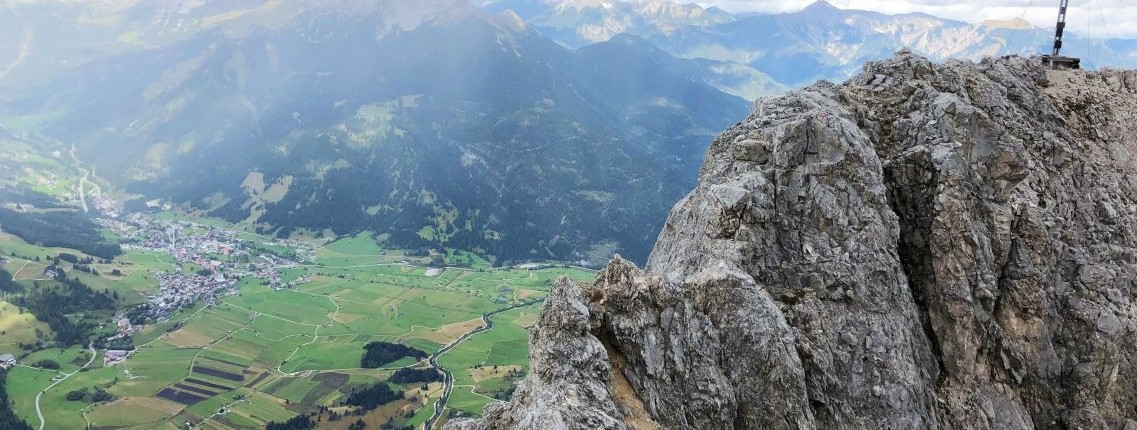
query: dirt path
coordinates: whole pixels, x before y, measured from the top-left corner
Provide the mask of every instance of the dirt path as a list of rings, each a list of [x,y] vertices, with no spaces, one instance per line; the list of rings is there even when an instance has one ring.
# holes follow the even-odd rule
[[[35,405],[36,413],[40,422],[38,429],[43,430],[46,424],[46,421],[41,409],[40,404],[41,398],[44,393],[67,379],[75,374],[88,367],[94,361],[98,354],[93,347],[93,343],[88,345],[91,356],[87,363],[78,369],[70,373],[66,374],[61,378],[42,390],[37,395],[35,399]]]

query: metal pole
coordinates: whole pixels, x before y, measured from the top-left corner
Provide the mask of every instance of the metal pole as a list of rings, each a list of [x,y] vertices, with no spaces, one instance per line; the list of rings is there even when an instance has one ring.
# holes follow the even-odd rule
[[[1052,56],[1059,56],[1060,50],[1062,46],[1062,40],[1064,29],[1066,25],[1066,16],[1068,4],[1068,0],[1061,0],[1060,5],[1058,18],[1056,26],[1056,30],[1052,52]]]

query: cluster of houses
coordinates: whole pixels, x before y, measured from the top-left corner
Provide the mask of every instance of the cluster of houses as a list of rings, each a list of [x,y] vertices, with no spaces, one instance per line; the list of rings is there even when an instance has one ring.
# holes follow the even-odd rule
[[[118,364],[123,362],[132,355],[134,351],[122,350],[106,350],[104,354],[104,366],[109,366]]]
[[[163,316],[182,308],[191,306],[199,300],[208,305],[215,305],[226,295],[233,291],[237,283],[237,278],[227,278],[223,272],[214,272],[207,275],[177,271],[172,274],[161,272],[155,273],[155,278],[159,284],[159,293],[150,297],[151,311],[156,316]]]
[[[128,339],[140,331],[142,327],[134,325],[130,322],[130,319],[124,316],[119,316],[116,321],[116,334],[107,338],[108,341],[114,341],[120,339]]]
[[[305,275],[298,279],[287,283],[282,281],[279,269],[296,267],[299,263],[271,254],[262,254],[252,265],[254,277],[267,281],[270,287],[278,290],[309,282],[311,276]]]
[[[159,286],[159,293],[150,297],[150,317],[162,318],[175,311],[201,301],[208,305],[216,304],[226,295],[234,293],[239,280],[250,275],[266,280],[275,288],[287,287],[307,280],[300,280],[287,284],[281,282],[279,269],[297,266],[296,262],[271,253],[256,253],[255,248],[240,239],[237,231],[182,221],[164,221],[142,214],[134,213],[117,219],[99,218],[99,224],[125,239],[124,248],[157,251],[170,255],[179,263],[195,265],[204,269],[193,274],[176,269],[171,273],[160,272],[152,274]],[[283,244],[297,255],[314,256],[314,248],[307,244],[298,242]]]
[[[98,212],[110,218],[118,218],[123,209],[122,203],[114,199],[106,198],[101,196],[97,196],[93,199],[93,203]]]
[[[4,354],[0,354],[0,369],[9,369],[16,364],[17,360],[15,356],[11,354],[6,353]]]
[[[56,266],[48,266],[43,269],[42,275],[46,279],[54,280],[58,280],[62,281],[65,280],[65,272],[60,268]]]
[[[104,354],[104,365],[107,366],[118,364],[123,362],[132,355],[134,351],[122,350],[106,350]],[[12,354],[7,353],[3,354],[0,354],[0,369],[8,370],[17,364],[17,358]]]
[[[118,217],[110,217],[110,214],[104,212],[105,217],[100,217],[93,219],[97,224],[102,227],[121,237],[132,237],[141,230],[145,230],[149,226],[150,222],[143,214],[132,214],[124,218]]]
[[[173,273],[157,272],[151,274],[159,287],[159,292],[149,298],[149,317],[161,319],[178,310],[200,302],[206,305],[217,305],[225,295],[236,294],[239,280],[250,275],[266,280],[277,289],[290,287],[311,281],[308,274],[288,283],[281,282],[280,268],[297,267],[297,262],[271,252],[257,252],[255,247],[240,239],[238,231],[201,225],[183,221],[165,221],[140,213],[123,214],[121,204],[113,200],[100,198],[95,199],[95,207],[103,216],[94,219],[97,224],[124,239],[123,248],[155,251],[170,255],[179,263],[192,264],[203,269],[196,272],[186,272],[175,266]],[[277,242],[273,245],[286,247],[299,258],[315,259],[315,248],[303,242]],[[132,337],[141,328],[132,324],[128,318],[119,315],[117,333],[110,340]],[[108,348],[104,354],[104,365],[114,365],[126,361],[134,351]],[[7,369],[15,365],[18,360],[13,354],[1,354],[0,368]],[[64,271],[53,266],[44,269],[43,276],[50,279],[62,279]],[[6,261],[0,258],[0,264]]]

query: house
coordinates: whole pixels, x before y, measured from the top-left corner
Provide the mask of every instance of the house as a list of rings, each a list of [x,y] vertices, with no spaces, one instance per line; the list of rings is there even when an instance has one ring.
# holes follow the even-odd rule
[[[52,265],[44,268],[42,273],[45,278],[53,280],[61,281],[61,282],[66,280],[66,272],[61,268],[57,266]]]
[[[104,366],[108,366],[117,364],[122,362],[126,360],[129,356],[132,351],[120,350],[106,350],[104,357]]]
[[[2,354],[0,357],[0,368],[6,369],[10,368],[16,364],[16,357],[11,354]]]

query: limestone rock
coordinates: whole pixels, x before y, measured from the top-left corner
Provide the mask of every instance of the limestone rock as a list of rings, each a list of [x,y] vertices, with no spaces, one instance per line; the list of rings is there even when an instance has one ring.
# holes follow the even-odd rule
[[[758,101],[749,118],[716,137],[701,171],[698,187],[675,206],[644,271],[617,257],[589,286],[558,283],[532,333],[532,372],[512,401],[488,406],[484,419],[452,423],[462,429],[564,428],[787,429],[831,428],[1022,429],[1078,428],[1127,429],[1137,427],[1137,71],[1050,71],[1037,60],[1017,57],[937,64],[903,51],[891,59],[866,65],[864,72],[842,85],[826,83]]]

